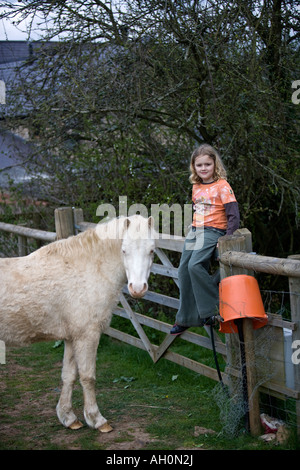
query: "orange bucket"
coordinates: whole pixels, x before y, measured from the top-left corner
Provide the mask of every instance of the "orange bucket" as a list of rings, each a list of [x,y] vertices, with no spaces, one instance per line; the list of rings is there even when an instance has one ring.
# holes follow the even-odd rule
[[[268,318],[265,312],[258,284],[257,280],[253,276],[243,275],[235,275],[223,279],[219,285],[219,313],[223,320],[220,323],[220,327],[219,331],[225,333],[237,333],[238,330],[234,320],[242,318],[253,318],[253,328],[257,329],[267,324]]]

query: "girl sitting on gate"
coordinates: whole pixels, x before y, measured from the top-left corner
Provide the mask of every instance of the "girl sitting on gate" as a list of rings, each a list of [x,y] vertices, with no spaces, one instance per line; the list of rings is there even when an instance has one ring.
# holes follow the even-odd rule
[[[192,226],[186,238],[180,262],[178,275],[180,294],[180,305],[176,317],[176,322],[169,333],[177,336],[191,326],[202,326],[210,322],[215,313],[218,302],[218,284],[209,273],[210,260],[215,252],[219,237],[232,234],[239,226],[240,219],[238,205],[233,191],[226,179],[226,171],[218,153],[213,147],[207,144],[203,144],[192,153],[190,165],[190,180],[193,185],[192,194],[193,207],[194,211]]]

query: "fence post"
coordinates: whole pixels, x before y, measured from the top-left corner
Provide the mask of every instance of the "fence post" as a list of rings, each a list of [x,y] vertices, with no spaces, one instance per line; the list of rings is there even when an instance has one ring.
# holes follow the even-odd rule
[[[252,324],[252,320],[243,319],[243,331],[245,351],[245,356],[247,375],[247,380],[249,407],[249,422],[250,432],[254,437],[261,433],[259,402],[259,394],[256,385],[255,355],[254,344],[254,336]],[[253,275],[253,271],[248,270],[243,268],[239,268],[222,264],[222,254],[227,251],[252,252],[252,239],[251,232],[247,229],[240,229],[235,232],[233,236],[227,236],[219,238],[219,246],[220,268],[221,279],[233,275],[242,274]],[[228,361],[232,364],[237,364],[238,351],[239,351],[237,334],[227,334],[226,343],[228,354]]]
[[[18,255],[19,257],[26,256],[28,253],[27,243],[27,239],[25,236],[19,235],[18,236]]]
[[[74,230],[75,234],[78,234],[79,232],[79,227],[80,223],[82,223],[84,219],[83,218],[83,210],[80,208],[73,208],[73,214],[74,226]]]
[[[17,240],[18,238],[18,256],[21,257],[28,255],[28,240],[26,236],[22,235],[18,235]],[[18,225],[25,227],[26,224],[22,223],[21,223]]]
[[[291,321],[296,323],[296,328],[292,332],[292,345],[295,344],[297,345],[297,349],[299,348],[298,344],[293,341],[300,341],[300,278],[293,277],[289,277],[290,304],[291,312]],[[300,364],[298,358],[294,363],[294,389],[300,392]],[[296,400],[296,407],[297,429],[297,433],[300,437],[300,400]],[[291,255],[287,257],[291,259],[300,260],[300,254],[296,255]],[[291,356],[292,358],[293,351],[291,351]]]
[[[74,228],[74,224],[73,211],[71,207],[64,207],[56,209],[55,209],[54,213],[55,217],[55,228],[57,236],[57,240],[61,239],[66,238],[75,234]]]

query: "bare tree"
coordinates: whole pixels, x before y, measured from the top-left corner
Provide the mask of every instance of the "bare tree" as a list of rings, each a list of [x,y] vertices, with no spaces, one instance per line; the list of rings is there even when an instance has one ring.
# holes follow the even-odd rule
[[[55,177],[55,191],[49,189],[52,199],[62,193],[73,203],[87,200],[96,204],[100,198],[112,199],[126,187],[132,200],[141,202],[153,200],[186,202],[189,198],[188,163],[192,147],[204,141],[212,143],[220,149],[239,200],[244,224],[251,227],[264,252],[270,250],[275,236],[282,252],[291,250],[296,241],[295,221],[298,215],[299,191],[298,156],[299,143],[297,106],[291,102],[291,83],[299,77],[299,1],[270,0],[266,2],[254,1],[146,0],[102,1],[94,0],[56,1],[29,0],[17,3],[3,2],[7,9],[5,16],[18,21],[26,17],[31,25],[38,18],[46,41],[60,37],[56,48],[42,48],[25,68],[27,75],[22,91],[30,102],[30,112],[27,117],[33,139],[38,140],[43,163]],[[271,235],[267,228],[271,224],[274,230]],[[62,164],[64,168],[63,174],[59,173]]]

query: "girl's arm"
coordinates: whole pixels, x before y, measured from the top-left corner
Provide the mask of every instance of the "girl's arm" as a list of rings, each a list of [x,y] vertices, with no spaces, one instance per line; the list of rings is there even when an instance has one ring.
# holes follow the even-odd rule
[[[227,219],[227,228],[226,235],[232,235],[236,229],[237,230],[239,228],[240,218],[238,203],[236,202],[229,202],[231,203],[224,204],[225,211]]]

